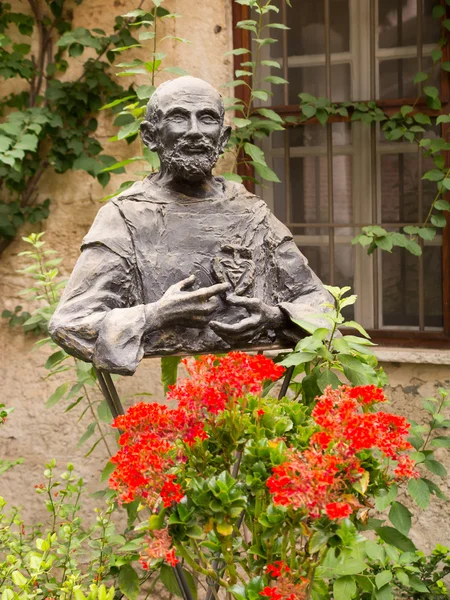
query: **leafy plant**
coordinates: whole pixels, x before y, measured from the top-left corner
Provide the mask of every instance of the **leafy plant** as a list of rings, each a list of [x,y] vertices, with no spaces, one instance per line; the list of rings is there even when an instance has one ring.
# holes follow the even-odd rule
[[[15,460],[6,460],[0,458],[0,474],[4,473],[15,465],[23,463],[23,457]],[[14,408],[12,407],[8,408],[5,404],[0,403],[0,426],[4,424],[9,414],[13,412]]]
[[[342,313],[345,308],[356,303],[357,295],[347,295],[351,287],[340,288],[331,286],[325,286],[334,300],[334,304],[326,303],[327,312],[308,315],[308,320],[293,321],[310,334],[302,339],[296,346],[294,350],[283,358],[281,365],[293,368],[293,381],[290,385],[297,397],[301,395],[303,403],[309,404],[330,385],[335,389],[344,382],[355,386],[372,384],[383,387],[388,381],[382,368],[377,366],[377,362],[372,350],[373,344],[364,328],[354,321],[346,320]],[[362,335],[357,336],[346,333],[351,328]],[[294,381],[297,376],[302,376],[301,381]]]
[[[106,101],[113,101],[131,93],[118,84],[108,71],[116,59],[115,49],[130,46],[137,42],[129,27],[129,19],[117,17],[113,31],[107,33],[101,29],[72,28],[73,11],[65,0],[46,0],[42,3],[29,0],[32,16],[13,10],[10,4],[2,3],[0,9],[0,77],[6,80],[17,79],[26,82],[25,91],[6,93],[0,98],[0,114],[6,115],[0,126],[0,190],[2,198],[0,205],[0,253],[9,245],[24,222],[36,223],[48,217],[50,206],[50,198],[38,203],[39,183],[44,173],[51,168],[57,175],[72,170],[84,170],[105,186],[111,176],[103,168],[117,162],[115,158],[103,153],[103,148],[96,134],[99,110]],[[82,63],[82,73],[68,77],[73,59],[79,60],[87,48],[95,54]],[[37,52],[29,42],[36,30],[40,33]],[[75,0],[79,6],[83,0]]]
[[[49,346],[51,352],[46,361],[44,367],[48,372],[45,378],[49,378],[57,374],[67,373],[67,380],[58,386],[45,403],[48,409],[63,401],[67,403],[66,412],[84,404],[80,419],[87,415],[90,419],[85,432],[80,438],[79,445],[90,442],[90,446],[86,456],[95,450],[98,444],[102,443],[111,457],[115,446],[114,435],[104,427],[113,420],[107,404],[103,397],[94,367],[90,364],[76,359],[57,346],[48,335],[47,325],[57,305],[66,282],[59,278],[58,266],[62,259],[55,257],[56,251],[45,248],[44,233],[38,233],[21,239],[32,248],[22,252],[18,255],[30,259],[30,264],[19,271],[32,279],[35,284],[21,293],[36,306],[26,321],[24,313],[17,318],[24,330],[36,330],[40,333],[45,332],[47,336],[36,342],[35,347]],[[11,319],[9,311],[4,311],[2,316]]]
[[[46,467],[43,482],[35,486],[37,491],[43,498],[49,514],[49,523],[44,525],[33,523],[30,527],[22,520],[19,508],[13,508],[10,513],[6,513],[6,502],[0,496],[0,587],[2,600],[41,600],[48,598],[67,600],[113,600],[116,589],[127,598],[135,600],[140,587],[148,586],[151,574],[133,568],[132,563],[137,560],[136,544],[126,530],[122,536],[116,532],[112,516],[117,507],[114,502],[114,496],[110,495],[105,510],[96,510],[96,515],[93,523],[84,523],[80,513],[86,492],[83,480],[76,476],[73,465],[69,464],[66,471],[56,478],[55,473],[55,461],[51,461]]]

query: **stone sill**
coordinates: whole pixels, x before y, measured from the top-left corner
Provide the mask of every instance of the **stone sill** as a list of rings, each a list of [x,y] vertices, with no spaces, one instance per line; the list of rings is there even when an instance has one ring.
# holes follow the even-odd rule
[[[387,347],[379,346],[372,349],[379,362],[386,363],[421,364],[450,365],[450,350],[434,349],[409,348],[393,347]],[[266,351],[264,355],[274,358],[281,352],[289,352],[288,348],[287,350],[276,350]]]
[[[450,365],[450,350],[409,348],[385,347],[382,346],[373,348],[375,356],[381,362],[420,364]]]

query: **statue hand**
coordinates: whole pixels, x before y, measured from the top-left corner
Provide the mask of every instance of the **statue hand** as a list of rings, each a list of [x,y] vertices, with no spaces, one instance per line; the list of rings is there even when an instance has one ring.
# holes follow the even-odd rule
[[[218,336],[231,341],[246,341],[255,337],[265,330],[270,329],[279,329],[285,321],[285,317],[281,310],[277,307],[273,307],[256,298],[250,298],[233,294],[228,294],[226,298],[229,304],[246,308],[250,315],[238,322],[233,324],[223,323],[216,321],[212,321],[208,324]]]
[[[146,305],[146,315],[149,322],[157,320],[158,324],[158,328],[170,325],[179,325],[187,327],[202,327],[208,324],[212,314],[218,307],[219,304],[217,296],[230,288],[230,284],[226,283],[218,284],[192,291],[186,291],[186,289],[191,287],[195,282],[195,275],[191,276],[169,287],[162,297],[157,303]]]

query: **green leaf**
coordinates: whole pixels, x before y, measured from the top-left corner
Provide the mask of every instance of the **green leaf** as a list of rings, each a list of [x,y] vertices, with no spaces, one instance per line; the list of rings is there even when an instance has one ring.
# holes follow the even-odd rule
[[[415,546],[411,540],[396,529],[388,526],[384,526],[376,529],[375,530],[378,536],[385,542],[405,552],[414,552],[417,550]]]
[[[139,593],[139,577],[136,571],[129,564],[125,564],[120,567],[118,579],[119,589],[128,599],[132,600],[136,600]],[[162,575],[161,578],[162,581]]]
[[[46,408],[50,408],[57,404],[66,393],[68,389],[69,383],[67,382],[59,386],[46,402]]]
[[[425,86],[423,90],[426,96],[427,96],[433,99],[434,100],[438,98],[439,96],[439,91],[436,87],[432,86]]]
[[[256,162],[265,165],[266,163],[264,153],[259,147],[253,144],[247,142],[247,143],[244,144],[244,149],[247,154]]]
[[[263,108],[258,108],[257,112],[267,118],[275,121],[280,123],[284,122],[281,116],[271,109]]]
[[[36,150],[38,145],[39,139],[36,135],[28,134],[24,134],[15,145],[14,148],[16,149],[34,151]]]
[[[166,588],[170,593],[183,598],[183,595],[181,591],[176,577],[172,568],[165,564],[162,564],[160,571],[160,575],[161,581]],[[194,581],[191,574],[187,570],[183,569],[184,574],[186,578],[188,585],[195,600],[197,599],[197,592]]]
[[[181,361],[181,357],[175,356],[170,356],[166,357],[161,357],[161,379],[164,389],[165,393],[167,393],[169,386],[175,384],[177,380],[178,366]]]
[[[238,128],[243,128],[248,126],[252,124],[252,121],[249,119],[240,118],[236,117],[233,117],[232,121],[236,126]]]
[[[447,201],[442,199],[438,199],[434,204],[434,207],[439,210],[441,210],[450,211],[450,203]]]
[[[96,424],[95,422],[89,424],[87,429],[80,439],[77,445],[77,447],[81,447],[95,432]]]
[[[116,464],[112,463],[113,462],[108,461],[101,473],[101,482],[107,481],[116,468]]]
[[[339,360],[343,366],[344,373],[348,380],[356,386],[360,385],[377,384],[376,374],[373,368],[350,355],[340,354]]]
[[[419,229],[418,233],[419,235],[422,239],[430,241],[434,239],[436,235],[436,230],[432,227],[424,227]]]
[[[422,179],[426,180],[435,181],[440,181],[445,178],[444,177],[444,173],[440,170],[436,169],[431,169],[433,170],[428,171],[423,175]]]
[[[383,563],[385,559],[385,552],[382,546],[371,540],[367,540],[364,547],[367,555],[370,559],[378,562]]]
[[[438,448],[450,448],[450,437],[442,436],[438,436],[431,441],[431,446]]]
[[[393,501],[389,514],[389,519],[396,529],[406,536],[407,536],[410,530],[411,526],[411,520],[412,514],[407,507],[397,501]]]
[[[375,501],[376,507],[379,512],[383,512],[395,499],[398,493],[398,489],[395,484],[386,489],[382,489],[376,490],[375,495]]]
[[[246,591],[246,589],[244,585],[240,584],[236,584],[228,588],[228,592],[232,594],[233,597],[237,600],[247,600]]]
[[[440,214],[433,214],[430,219],[432,224],[436,227],[440,228],[444,228],[446,225],[446,219],[444,215]]]
[[[392,573],[390,570],[386,570],[378,573],[375,577],[375,584],[378,589],[380,589],[381,588],[392,580]]]
[[[355,596],[357,588],[356,583],[353,578],[349,576],[344,576],[346,577],[341,577],[335,580],[333,584],[333,590],[334,600],[349,600]]]
[[[348,558],[342,564],[338,564],[335,568],[336,574],[341,575],[354,575],[363,572],[367,567],[366,563],[362,560],[357,558]]]
[[[408,483],[408,489],[409,493],[417,505],[421,508],[426,509],[429,503],[431,494],[429,489],[426,483],[421,479],[411,479]]]
[[[445,7],[441,5],[436,5],[433,7],[432,14],[433,18],[439,19],[440,18],[445,15],[446,11],[445,12]]]
[[[447,471],[443,464],[438,461],[431,459],[426,459],[423,464],[430,472],[441,477],[446,477],[447,475]]]
[[[427,587],[417,576],[413,575],[409,575],[409,585],[416,591],[429,594],[429,590]]]
[[[287,367],[292,366],[296,366],[305,363],[309,362],[315,359],[317,355],[315,352],[293,352],[288,355],[280,364]]]
[[[323,393],[326,387],[330,386],[334,389],[337,389],[342,383],[336,375],[330,369],[326,368],[321,373],[317,379],[317,385]]]
[[[273,75],[269,75],[269,76],[264,77],[264,81],[270,83],[277,85],[286,84],[290,83],[287,80],[282,77],[277,76]]]
[[[373,593],[373,596],[375,600],[394,600],[394,597],[392,593],[392,589],[390,585],[386,585],[380,589],[375,589]]]
[[[280,181],[278,177],[275,172],[266,165],[261,164],[256,162],[249,163],[254,166],[255,170],[260,177],[268,181],[279,183]]]
[[[309,542],[308,549],[311,554],[318,552],[321,548],[325,546],[330,536],[326,532],[319,530],[314,533],[311,538]]]
[[[44,365],[44,369],[50,370],[56,366],[56,365],[67,357],[67,354],[62,350],[60,350],[50,355]]]
[[[97,410],[98,416],[100,420],[108,424],[112,422],[113,418],[109,407],[105,399],[98,405]]]
[[[242,183],[243,182],[243,178],[239,175],[235,173],[225,172],[227,173],[222,173],[222,177],[227,180],[232,181],[234,181],[238,183]]]

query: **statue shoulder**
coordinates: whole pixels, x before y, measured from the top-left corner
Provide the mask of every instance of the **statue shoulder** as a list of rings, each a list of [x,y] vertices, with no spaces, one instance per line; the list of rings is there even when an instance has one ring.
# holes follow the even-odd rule
[[[128,258],[133,255],[133,246],[129,230],[117,202],[116,197],[100,208],[90,229],[82,241],[81,249],[82,251],[89,247],[105,247],[115,253],[124,258]]]

